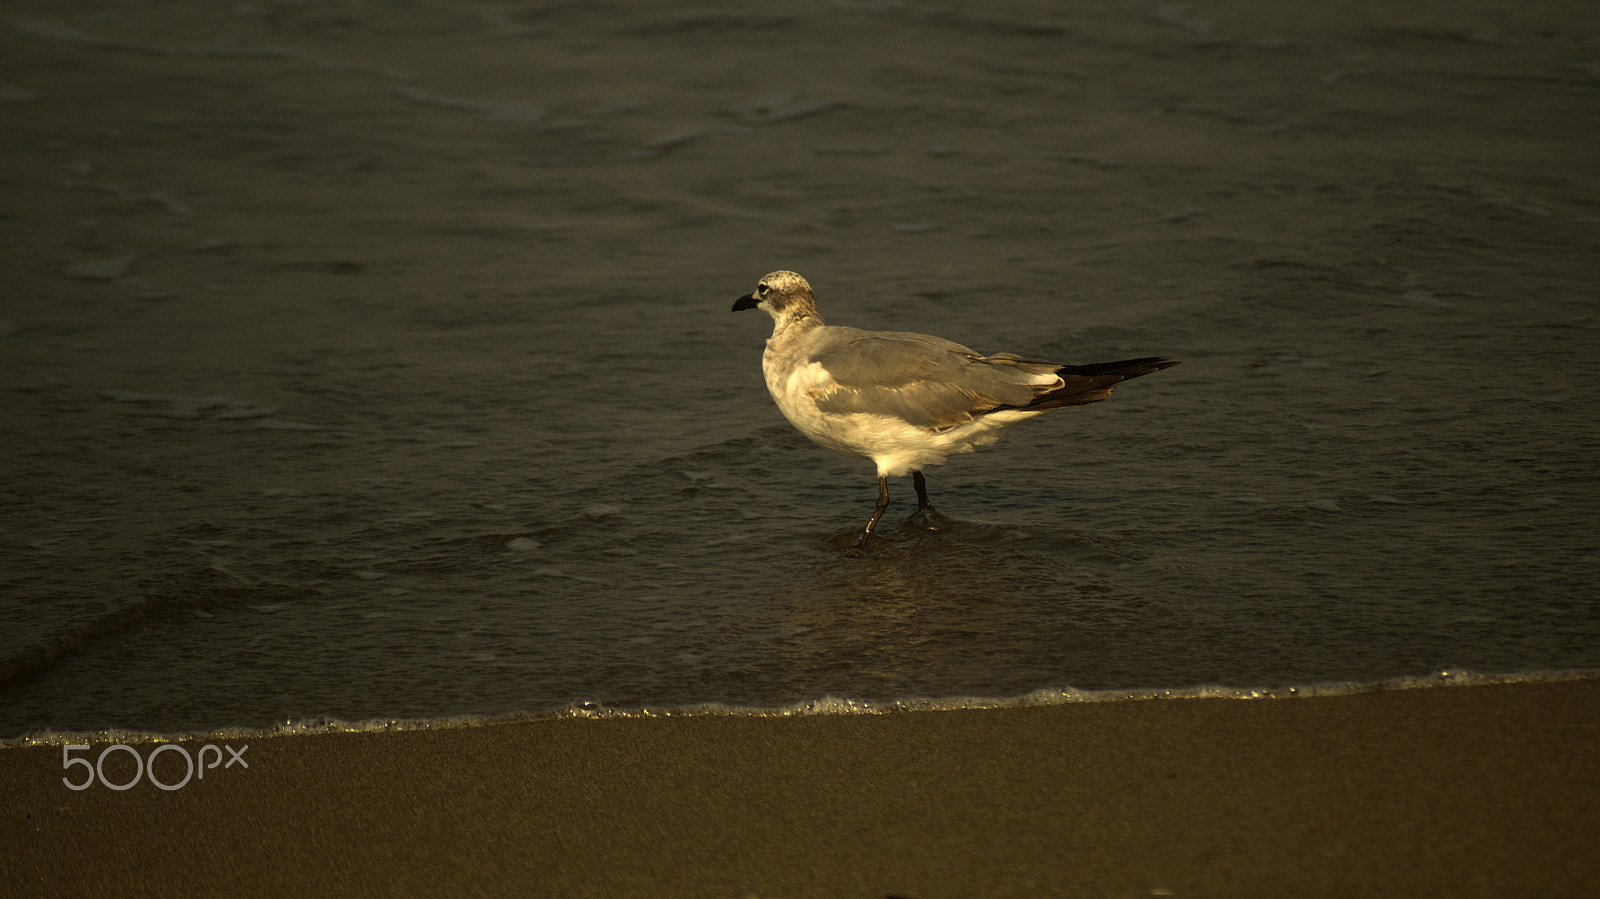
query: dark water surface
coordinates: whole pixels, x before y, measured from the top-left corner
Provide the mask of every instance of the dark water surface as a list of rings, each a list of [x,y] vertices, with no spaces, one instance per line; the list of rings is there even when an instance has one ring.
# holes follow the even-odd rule
[[[1087,690],[1369,682],[1462,669],[1488,674],[1600,668],[1600,361],[1600,43],[1588,4],[1269,4],[1166,4],[754,4],[725,13],[643,3],[11,4],[0,32],[0,254],[0,737],[44,729],[202,730],[329,717],[351,721],[540,712],[582,702],[620,708],[1023,694],[1046,687]],[[909,482],[896,482],[883,543],[859,559],[836,544],[864,522],[876,492],[871,464],[814,448],[781,420],[759,376],[767,317],[727,311],[766,272],[783,267],[808,276],[831,323],[935,333],[978,348],[1083,362],[1165,354],[1185,364],[1123,386],[1108,402],[1023,424],[996,446],[927,472],[947,531],[901,526],[913,506]]]

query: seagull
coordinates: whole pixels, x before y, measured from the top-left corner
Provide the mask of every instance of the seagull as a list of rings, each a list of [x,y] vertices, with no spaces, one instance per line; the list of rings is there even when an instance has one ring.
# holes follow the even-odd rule
[[[779,270],[763,277],[753,293],[737,298],[731,311],[763,308],[775,322],[762,359],[766,384],[780,411],[796,429],[819,445],[842,454],[873,460],[877,468],[879,492],[876,507],[854,546],[864,548],[889,503],[888,478],[912,474],[919,506],[917,515],[934,520],[922,468],[996,442],[1009,426],[1056,409],[1105,400],[1117,383],[1177,365],[1179,361],[1153,357],[1085,365],[1068,365],[1004,353],[986,356],[944,338],[909,332],[881,332],[826,325],[818,313],[810,283],[797,273]]]

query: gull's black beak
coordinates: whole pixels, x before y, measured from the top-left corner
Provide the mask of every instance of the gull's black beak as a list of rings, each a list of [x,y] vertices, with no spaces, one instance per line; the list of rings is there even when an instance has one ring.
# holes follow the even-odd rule
[[[734,304],[731,311],[735,312],[755,308],[759,305],[760,300],[752,294],[739,297]]]

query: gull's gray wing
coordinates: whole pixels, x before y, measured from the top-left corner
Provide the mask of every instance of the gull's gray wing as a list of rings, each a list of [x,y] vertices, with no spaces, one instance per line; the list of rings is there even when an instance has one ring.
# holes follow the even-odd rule
[[[1061,383],[1053,374],[1059,365],[1007,355],[984,357],[963,346],[937,337],[905,332],[869,332],[845,328],[828,328],[811,349],[810,359],[830,375],[811,392],[821,412],[835,414],[864,413],[900,418],[911,425],[937,431],[953,427],[998,407],[1026,407],[1037,395]]]

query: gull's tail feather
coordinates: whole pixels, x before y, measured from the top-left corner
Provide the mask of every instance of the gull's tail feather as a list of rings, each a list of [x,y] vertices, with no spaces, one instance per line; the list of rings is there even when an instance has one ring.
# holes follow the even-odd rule
[[[1159,357],[1146,357],[1137,359],[1082,365],[1063,365],[1055,372],[1065,381],[1062,386],[1041,394],[1021,409],[1042,411],[1097,402],[1105,399],[1111,393],[1114,386],[1122,381],[1152,373],[1179,364],[1179,360],[1169,360]]]

